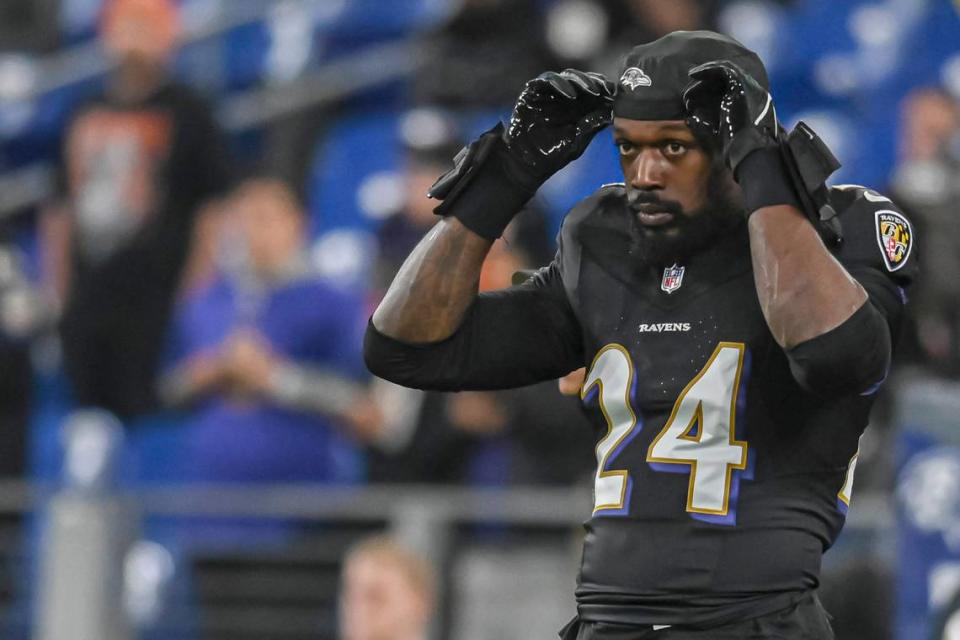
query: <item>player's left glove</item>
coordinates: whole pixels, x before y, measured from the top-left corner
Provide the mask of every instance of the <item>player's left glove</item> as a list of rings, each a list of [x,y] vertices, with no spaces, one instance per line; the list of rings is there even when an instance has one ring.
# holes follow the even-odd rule
[[[710,135],[717,141],[726,163],[736,176],[740,164],[753,151],[777,147],[779,128],[771,95],[749,74],[731,61],[719,60],[699,65],[689,72],[692,82],[684,91],[683,98],[688,114],[688,124],[696,131]]]
[[[843,238],[836,213],[828,202],[825,180],[841,165],[823,142],[803,121],[788,135],[778,123],[771,94],[742,68],[725,59],[702,64],[689,71],[691,82],[683,93],[688,125],[697,134],[714,140],[727,165],[742,188],[747,215],[763,207],[781,204],[791,205],[805,213],[828,241],[838,242]]]

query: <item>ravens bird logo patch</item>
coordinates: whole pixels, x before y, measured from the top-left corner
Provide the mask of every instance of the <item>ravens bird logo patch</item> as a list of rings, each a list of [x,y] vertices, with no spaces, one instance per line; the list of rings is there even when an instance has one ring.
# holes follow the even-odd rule
[[[901,214],[891,210],[876,211],[876,220],[877,238],[886,268],[892,272],[898,270],[906,263],[912,247],[913,233],[909,221]]]
[[[624,71],[620,79],[620,83],[629,89],[634,90],[641,86],[652,86],[652,79],[643,71],[636,67],[630,67]]]

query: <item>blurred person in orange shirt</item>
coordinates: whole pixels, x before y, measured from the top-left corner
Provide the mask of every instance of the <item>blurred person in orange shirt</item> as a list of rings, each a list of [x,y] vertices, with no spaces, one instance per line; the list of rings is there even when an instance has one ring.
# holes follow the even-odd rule
[[[65,368],[78,405],[103,407],[125,418],[134,417],[154,408],[153,384],[162,342],[188,250],[194,219],[203,205],[224,192],[228,185],[228,162],[221,135],[210,109],[192,90],[175,82],[169,73],[180,35],[179,13],[173,0],[112,0],[105,4],[100,25],[100,40],[113,67],[100,92],[74,111],[63,138],[57,203],[51,207],[43,221],[44,269],[47,289],[62,307],[61,333]]]
[[[340,640],[426,640],[435,605],[436,576],[430,562],[387,536],[377,536],[360,542],[348,552],[343,567],[340,597]]]

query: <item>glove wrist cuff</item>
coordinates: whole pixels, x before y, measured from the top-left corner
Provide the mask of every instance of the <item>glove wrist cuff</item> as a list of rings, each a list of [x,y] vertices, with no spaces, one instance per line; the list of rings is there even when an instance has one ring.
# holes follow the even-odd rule
[[[534,194],[542,181],[522,171],[522,167],[509,151],[499,135],[503,127],[499,125],[469,147],[462,160],[454,170],[442,177],[430,192],[430,196],[444,200],[433,210],[438,216],[454,216],[468,229],[491,241],[500,237],[508,224]]]
[[[757,149],[745,155],[734,170],[734,177],[742,188],[744,204],[748,217],[760,208],[777,205],[788,205],[803,210],[803,206],[791,182],[778,145],[773,145]]]

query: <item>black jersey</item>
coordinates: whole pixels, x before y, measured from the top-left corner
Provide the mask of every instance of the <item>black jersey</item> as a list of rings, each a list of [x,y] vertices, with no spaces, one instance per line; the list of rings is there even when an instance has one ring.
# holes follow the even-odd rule
[[[658,269],[636,269],[625,259],[631,226],[622,187],[610,187],[585,202],[567,218],[562,237],[561,274],[567,296],[582,328],[584,353],[591,358],[582,396],[599,433],[594,514],[588,523],[578,595],[581,617],[592,620],[656,624],[717,622],[784,606],[784,598],[817,586],[821,557],[842,528],[852,483],[857,450],[875,391],[825,398],[807,392],[795,380],[783,349],[775,342],[763,318],[755,290],[746,226],[684,263]],[[903,292],[915,265],[909,221],[888,200],[865,189],[852,187],[832,192],[847,236],[836,257],[858,278],[897,332]]]
[[[840,532],[850,498],[858,445],[875,392],[882,381],[851,393],[815,395],[795,380],[786,352],[774,341],[761,312],[753,277],[746,225],[685,262],[665,268],[642,268],[632,258],[634,226],[621,185],[607,186],[575,207],[563,224],[557,258],[525,285],[479,297],[457,335],[429,350],[398,352],[393,379],[404,384],[445,389],[482,389],[518,385],[588,367],[581,400],[596,429],[595,505],[588,521],[577,598],[581,619],[616,623],[711,625],[781,609],[817,586],[821,557]],[[860,281],[896,336],[906,290],[916,267],[910,223],[888,199],[860,187],[848,186],[831,190],[831,200],[840,213],[845,239],[834,254],[852,276]]]

